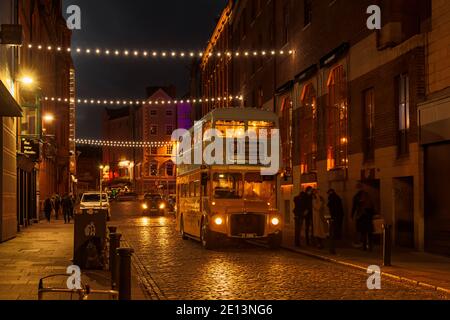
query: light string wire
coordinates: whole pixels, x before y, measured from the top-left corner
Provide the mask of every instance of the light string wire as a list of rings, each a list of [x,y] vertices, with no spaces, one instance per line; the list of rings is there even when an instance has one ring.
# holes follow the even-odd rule
[[[29,50],[34,50],[43,52],[58,53],[72,53],[80,55],[127,57],[156,58],[193,58],[214,57],[252,57],[293,55],[296,51],[291,49],[289,50],[252,50],[230,51],[219,51],[211,52],[206,54],[202,51],[190,50],[141,50],[119,49],[106,49],[94,48],[96,49],[78,47],[73,49],[69,47],[35,44],[27,44],[22,47]]]
[[[56,102],[73,103],[88,105],[117,105],[160,105],[184,104],[185,103],[190,104],[194,104],[208,102],[215,102],[238,101],[242,101],[244,96],[233,96],[210,98],[198,98],[176,99],[171,99],[167,100],[161,99],[142,100],[136,99],[114,99],[74,98],[52,97],[45,96],[41,98],[41,101]]]

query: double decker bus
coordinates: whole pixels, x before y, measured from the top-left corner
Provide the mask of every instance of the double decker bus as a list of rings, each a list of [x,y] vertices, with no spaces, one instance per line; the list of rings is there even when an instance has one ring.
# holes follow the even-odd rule
[[[188,139],[192,139],[192,150],[199,148],[204,149],[208,144],[203,137],[207,135],[208,129],[214,129],[223,134],[224,142],[223,164],[206,164],[203,159],[201,163],[185,164],[178,164],[177,169],[177,228],[183,239],[193,238],[200,241],[205,250],[217,247],[224,239],[266,239],[271,248],[276,248],[281,245],[282,235],[282,219],[276,207],[276,175],[278,171],[272,175],[264,175],[262,169],[267,168],[267,164],[256,160],[261,148],[267,143],[265,147],[269,151],[270,139],[259,140],[256,145],[251,146],[252,142],[247,138],[238,140],[246,132],[255,132],[259,138],[266,138],[271,135],[272,129],[278,129],[278,117],[273,113],[257,109],[245,108],[227,108],[215,110],[208,114],[189,131]],[[231,148],[231,152],[227,153],[225,148]],[[276,151],[279,155],[278,147]]]

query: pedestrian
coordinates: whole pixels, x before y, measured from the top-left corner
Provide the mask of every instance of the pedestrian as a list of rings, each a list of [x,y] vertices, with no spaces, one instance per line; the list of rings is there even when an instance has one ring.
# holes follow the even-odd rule
[[[72,202],[72,201],[69,195],[67,193],[66,195],[63,199],[62,204],[63,209],[64,221],[65,224],[70,223],[71,218]]]
[[[303,223],[306,218],[307,211],[306,207],[307,199],[307,194],[305,191],[301,191],[294,199],[294,204],[295,206],[293,212],[294,212],[295,226],[295,239],[294,243],[296,247],[300,247],[301,245],[301,234]]]
[[[70,195],[71,204],[70,211],[70,215],[73,220],[74,218],[75,211],[76,199],[72,192]]]
[[[312,201],[313,211],[313,232],[318,248],[322,250],[324,241],[328,236],[328,227],[327,220],[329,217],[328,207],[326,205],[324,198],[320,195],[319,190],[314,190],[313,195]]]
[[[47,220],[49,223],[51,220],[51,215],[53,208],[52,202],[50,198],[47,198],[44,202],[44,213]]]
[[[375,214],[375,210],[373,202],[368,192],[364,191],[364,185],[359,183],[356,188],[359,190],[353,199],[352,214],[352,218],[356,223],[356,231],[360,234],[362,245],[364,251],[373,251],[373,217]]]
[[[334,239],[341,240],[342,238],[342,232],[344,213],[342,202],[342,200],[333,188],[328,191],[328,204],[327,204],[331,218],[333,221],[333,235]]]
[[[57,221],[59,217],[59,215],[61,204],[61,198],[58,193],[57,195],[56,193],[54,203],[55,213],[55,217]]]
[[[305,189],[306,194],[305,201],[305,233],[306,243],[309,247],[311,241],[314,241],[314,237],[313,208],[313,195],[314,189],[310,186]]]

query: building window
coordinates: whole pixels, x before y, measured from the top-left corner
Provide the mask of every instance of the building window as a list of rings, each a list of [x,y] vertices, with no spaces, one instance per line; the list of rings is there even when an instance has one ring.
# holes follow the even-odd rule
[[[293,105],[290,97],[285,97],[282,101],[280,116],[281,134],[281,140],[282,154],[283,164],[286,174],[290,176],[292,169],[292,116],[292,109]]]
[[[158,163],[156,161],[152,161],[151,163],[150,161],[150,176],[155,177],[158,175]]]
[[[305,27],[309,25],[312,21],[312,0],[304,0],[304,25]]]
[[[406,73],[397,77],[397,88],[398,122],[398,155],[400,156],[405,155],[409,153],[409,143],[408,136],[410,128],[410,109],[409,86],[409,77]]]
[[[170,136],[172,135],[174,130],[173,131],[173,126],[171,125],[167,125],[166,128],[166,135]]]
[[[172,116],[173,115],[173,111],[171,110],[166,110],[166,116]]]
[[[348,137],[347,133],[348,121],[348,105],[347,98],[346,79],[343,66],[338,66],[331,71],[327,84],[328,90],[328,94],[327,117],[326,121],[327,127],[327,167],[329,171],[336,168],[347,167],[348,163],[347,153],[348,147]]]
[[[157,155],[158,153],[158,148],[156,147],[151,147],[151,155]]]
[[[166,175],[171,177],[174,176],[174,166],[172,162],[171,161],[167,163],[166,164]]]
[[[150,128],[150,135],[157,135],[157,126],[155,125],[151,125]]]
[[[173,145],[168,145],[166,148],[166,154],[168,155],[172,155],[173,151]]]
[[[157,116],[157,110],[150,110],[150,116]]]
[[[373,161],[375,157],[375,138],[374,134],[375,118],[375,98],[374,89],[372,88],[363,92],[363,103],[364,117],[363,121],[364,125],[363,134],[363,141],[364,161]]]
[[[301,98],[300,121],[300,138],[301,144],[300,148],[301,152],[301,172],[302,174],[314,171],[318,168],[316,167],[317,151],[317,133],[318,129],[317,114],[317,98],[316,91],[311,83],[304,87]]]

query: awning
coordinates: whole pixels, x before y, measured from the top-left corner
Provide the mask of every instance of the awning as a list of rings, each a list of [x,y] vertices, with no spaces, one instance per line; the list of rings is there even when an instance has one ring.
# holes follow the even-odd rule
[[[12,96],[1,80],[0,82],[0,117],[22,117],[22,110],[18,103],[16,101]]]

